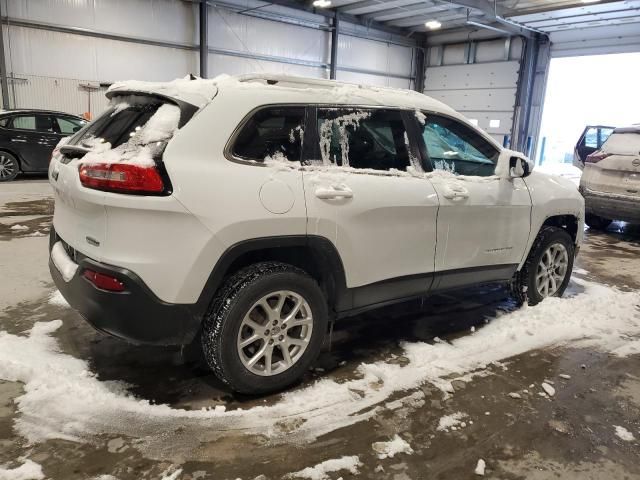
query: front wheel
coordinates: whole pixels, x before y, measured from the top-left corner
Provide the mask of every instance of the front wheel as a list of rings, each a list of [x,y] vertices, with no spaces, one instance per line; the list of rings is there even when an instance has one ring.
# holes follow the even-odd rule
[[[328,320],[327,303],[316,281],[303,271],[293,266],[276,262],[265,262],[250,266],[233,275],[223,286],[214,300],[204,322],[202,336],[203,352],[208,364],[217,376],[235,391],[248,394],[262,394],[283,389],[299,379],[319,354],[327,327]]]
[[[551,226],[542,228],[532,247],[526,262],[520,271],[516,273],[512,283],[512,293],[516,300],[523,304],[526,299],[529,305],[536,305],[546,297],[557,296],[562,296],[569,282],[573,266],[575,248],[571,236],[563,229]]]

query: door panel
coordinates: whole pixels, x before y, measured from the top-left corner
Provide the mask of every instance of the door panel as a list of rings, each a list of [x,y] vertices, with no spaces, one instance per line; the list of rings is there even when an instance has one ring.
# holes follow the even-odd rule
[[[13,149],[20,157],[22,161],[21,164],[23,171],[32,172],[46,172],[48,168],[51,155],[54,148],[62,137],[60,134],[55,133],[53,120],[49,115],[34,114],[29,115],[17,115],[13,117],[10,129],[7,130],[10,144]]]
[[[414,147],[408,143],[403,115],[399,111],[360,109],[356,111],[343,108],[329,109],[319,108],[316,129],[315,161],[304,169],[303,175],[308,219],[307,233],[322,236],[332,241],[340,254],[345,269],[347,288],[371,286],[366,296],[361,289],[355,304],[374,303],[426,292],[430,286],[434,263],[438,201],[435,189],[427,179],[407,174],[405,169],[412,162]],[[378,290],[374,284],[397,278],[393,284],[399,288],[389,288],[381,283]],[[415,276],[408,285],[405,281],[407,276]]]
[[[426,154],[436,171],[430,178],[439,197],[440,205],[438,216],[437,244],[435,266],[436,272],[446,272],[457,275],[456,271],[467,269],[474,274],[467,277],[457,276],[452,283],[491,281],[512,273],[513,267],[505,267],[519,264],[528,241],[530,230],[531,199],[525,183],[521,178],[504,179],[493,176],[500,151],[477,132],[456,120],[448,117],[426,112],[426,120],[420,126]],[[444,279],[439,286],[447,286]]]

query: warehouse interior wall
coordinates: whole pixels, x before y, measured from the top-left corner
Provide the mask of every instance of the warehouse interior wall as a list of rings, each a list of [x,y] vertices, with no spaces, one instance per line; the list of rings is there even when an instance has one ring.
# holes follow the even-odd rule
[[[9,87],[9,104],[11,108],[44,108],[94,116],[106,107],[105,90],[111,82],[128,79],[166,81],[192,73],[199,74],[198,37],[198,3],[184,0],[0,0],[2,6],[4,47]],[[252,0],[228,0],[208,7],[208,77],[220,74],[273,73],[328,78],[331,46],[331,20],[324,16],[278,6],[256,9],[265,3]],[[341,21],[338,42],[338,59],[337,79],[351,82],[412,89],[414,80],[415,40]]]
[[[503,145],[508,145],[514,123],[514,114],[523,49],[523,40],[519,37],[510,37],[437,44],[438,36],[429,37],[430,45],[427,52],[424,93],[445,103],[462,113],[481,128],[490,134]]]

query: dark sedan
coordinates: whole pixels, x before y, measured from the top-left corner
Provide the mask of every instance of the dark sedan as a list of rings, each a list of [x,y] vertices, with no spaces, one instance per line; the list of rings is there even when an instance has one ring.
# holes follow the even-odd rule
[[[0,112],[0,181],[11,181],[20,173],[36,173],[47,172],[52,152],[59,140],[76,132],[84,126],[87,122],[80,117],[61,112],[38,110],[12,110]]]

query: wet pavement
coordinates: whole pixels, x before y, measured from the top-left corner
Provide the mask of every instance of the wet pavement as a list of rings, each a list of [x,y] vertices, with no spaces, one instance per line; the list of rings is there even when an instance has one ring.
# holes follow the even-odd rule
[[[162,432],[132,425],[130,435],[105,433],[74,440],[50,439],[29,443],[17,428],[23,414],[18,411],[25,387],[21,382],[0,381],[0,470],[19,467],[27,458],[41,465],[46,478],[57,480],[94,479],[106,474],[118,479],[278,479],[333,458],[357,455],[361,464],[356,475],[345,470],[328,473],[325,478],[360,478],[403,480],[480,478],[473,473],[479,458],[486,461],[485,478],[514,479],[640,479],[640,355],[620,357],[588,348],[569,345],[524,353],[488,366],[481,375],[454,380],[450,392],[427,382],[408,391],[395,392],[360,421],[339,427],[311,441],[273,441],[270,435],[210,432],[191,421]],[[13,183],[7,193],[0,184],[0,263],[4,285],[0,289],[0,331],[23,335],[36,323],[60,319],[63,325],[53,333],[61,353],[86,361],[90,371],[104,384],[117,384],[127,396],[190,411],[220,408],[249,410],[281,403],[288,392],[261,398],[235,396],[223,387],[201,362],[197,350],[133,346],[93,331],[77,314],[62,304],[48,301],[54,290],[46,266],[47,233],[53,207],[45,182],[29,179]],[[501,287],[485,287],[374,312],[337,324],[318,361],[293,392],[320,381],[345,382],[359,375],[358,366],[364,362],[406,362],[402,342],[439,342],[462,338],[497,314],[517,308]],[[607,232],[589,232],[576,265],[580,277],[630,291],[640,288],[640,228],[614,223]],[[411,446],[412,451],[381,459],[371,444],[392,439],[397,434]],[[441,418],[462,411],[462,421],[452,428],[438,429]],[[625,441],[615,434],[614,425],[623,425],[636,436],[634,441]],[[296,428],[285,419],[272,425],[285,433]],[[554,396],[540,395],[542,381],[554,386]]]

